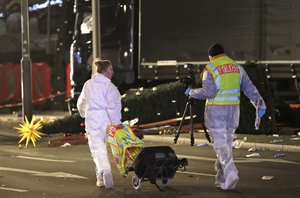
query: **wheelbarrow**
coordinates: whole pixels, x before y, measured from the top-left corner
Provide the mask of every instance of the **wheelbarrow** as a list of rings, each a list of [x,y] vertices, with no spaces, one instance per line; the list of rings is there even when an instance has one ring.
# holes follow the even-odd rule
[[[162,190],[158,183],[156,182],[161,181],[162,185],[165,186],[169,185],[171,181],[174,177],[176,173],[176,171],[180,168],[185,170],[188,163],[187,158],[178,159],[174,151],[171,147],[167,146],[157,146],[155,147],[144,147],[132,163],[132,167],[128,167],[128,171],[134,171],[135,175],[133,176],[132,181],[133,188],[137,190],[141,188],[141,183],[145,181],[149,181],[150,183],[155,185],[161,192]]]

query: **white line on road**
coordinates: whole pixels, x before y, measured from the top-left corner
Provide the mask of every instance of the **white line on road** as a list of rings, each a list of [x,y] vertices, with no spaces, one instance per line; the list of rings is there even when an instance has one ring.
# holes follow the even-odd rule
[[[23,159],[37,160],[41,161],[56,162],[61,162],[70,163],[75,162],[77,161],[67,160],[58,160],[54,159],[40,158],[25,156],[15,156],[15,157]]]
[[[178,158],[182,158],[193,159],[198,160],[209,161],[213,161],[213,162],[217,159],[215,158],[201,157],[197,156],[183,155],[177,155]]]
[[[211,174],[201,173],[193,172],[181,171],[177,171],[177,173],[188,174],[193,175],[204,176],[215,177],[215,175]]]
[[[259,158],[255,158],[255,157],[251,159],[245,158],[238,158],[235,160],[233,161],[238,162],[268,162],[279,163],[294,164],[299,164],[299,163],[287,160],[281,159],[271,159]]]
[[[56,177],[73,178],[83,179],[87,179],[87,177],[80,176],[78,175],[72,174],[61,172],[56,172],[50,173],[38,171],[22,169],[13,168],[5,167],[0,167],[0,170],[5,171],[17,172],[24,173],[33,174],[35,176],[41,176]]]
[[[43,172],[31,170],[20,169],[14,168],[4,167],[0,167],[0,170],[5,171],[18,172],[22,173],[35,174],[39,174],[43,173]]]
[[[299,164],[299,163],[286,160],[282,159],[273,159],[255,158],[237,158],[235,159],[234,157],[234,162],[237,163],[252,163],[269,162],[280,163],[295,164]],[[178,158],[184,158],[198,160],[207,161],[211,161],[215,162],[216,160],[216,158],[201,157],[197,156],[183,155],[177,155]]]
[[[67,178],[73,178],[84,179],[88,179],[85,177],[81,176],[67,173],[61,172],[55,172],[51,173],[43,173],[35,174],[35,176],[43,176],[52,177]]]
[[[28,192],[28,190],[21,189],[11,188],[4,187],[0,187],[0,190],[4,190],[16,192]]]

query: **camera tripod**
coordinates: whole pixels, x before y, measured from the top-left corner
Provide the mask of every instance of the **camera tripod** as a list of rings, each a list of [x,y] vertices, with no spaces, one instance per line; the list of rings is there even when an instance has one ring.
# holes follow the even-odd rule
[[[180,134],[181,128],[182,130],[182,125],[185,119],[188,110],[189,108],[190,116],[190,143],[192,147],[194,144],[194,136],[193,117],[193,113],[194,99],[190,97],[189,97],[184,110],[183,116],[175,136],[174,141],[175,145],[177,142]],[[201,123],[204,130],[206,139],[210,142],[211,142],[209,135],[203,122],[203,120]]]

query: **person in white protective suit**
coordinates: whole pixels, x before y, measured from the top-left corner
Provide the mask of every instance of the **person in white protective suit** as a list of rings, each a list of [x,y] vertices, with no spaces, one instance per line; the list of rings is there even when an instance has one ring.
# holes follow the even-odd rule
[[[209,48],[208,53],[210,62],[205,68],[202,73],[202,88],[187,88],[185,92],[186,95],[197,99],[206,99],[205,112],[205,124],[208,130],[217,158],[215,165],[216,174],[215,181],[216,186],[224,190],[231,190],[235,189],[239,179],[238,172],[234,163],[232,155],[232,143],[234,135],[239,123],[240,109],[240,92],[243,91],[245,95],[249,98],[252,104],[256,107],[259,101],[261,101],[258,110],[258,116],[261,117],[266,113],[266,106],[261,96],[242,66],[239,65],[225,54],[224,47],[220,44],[214,44]]]
[[[121,124],[121,96],[116,86],[111,81],[114,71],[111,62],[107,60],[101,60],[97,58],[94,63],[97,68],[97,73],[92,76],[84,85],[77,102],[77,107],[81,116],[85,118],[85,128],[88,139],[88,143],[92,157],[96,167],[96,175],[97,181],[96,185],[100,187],[112,188],[114,183],[110,163],[108,157],[105,137],[106,135],[107,127],[112,124],[117,125]]]

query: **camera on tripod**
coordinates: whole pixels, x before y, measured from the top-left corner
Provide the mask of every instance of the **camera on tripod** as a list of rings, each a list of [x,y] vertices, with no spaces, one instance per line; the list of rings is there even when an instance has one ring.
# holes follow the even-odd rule
[[[194,74],[196,69],[194,65],[192,64],[185,64],[184,67],[185,68],[188,70],[189,76],[180,78],[180,82],[186,85],[186,87],[191,87],[191,88],[195,87],[195,78]]]
[[[174,139],[174,143],[176,144],[180,134],[181,128],[182,130],[182,125],[186,117],[187,113],[188,110],[190,114],[190,142],[192,147],[194,145],[194,141],[193,122],[193,116],[194,116],[193,112],[194,100],[192,97],[188,96],[188,100],[185,107],[183,114],[183,118],[181,121],[177,131]],[[186,85],[186,88],[195,88],[196,84],[196,82],[194,74],[196,70],[195,66],[192,64],[186,64],[185,63],[184,68],[187,68],[189,75],[186,77],[180,78],[180,82]],[[210,137],[206,129],[204,122],[202,121],[201,123],[203,127],[205,135],[205,136],[210,143],[211,141]]]

